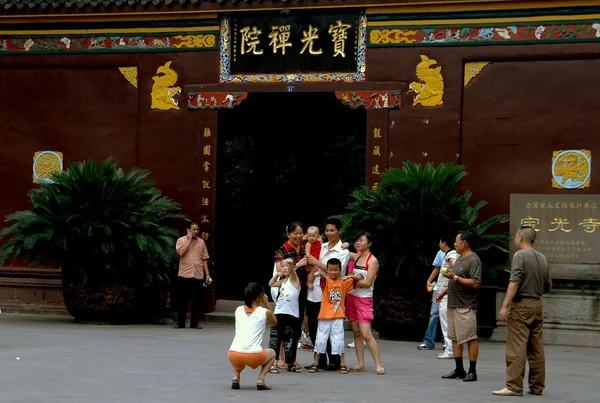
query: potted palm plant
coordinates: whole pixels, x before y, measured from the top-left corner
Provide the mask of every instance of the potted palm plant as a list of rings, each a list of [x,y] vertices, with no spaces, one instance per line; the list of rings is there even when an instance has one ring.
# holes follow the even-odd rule
[[[7,216],[5,221],[12,224],[0,231],[0,239],[7,239],[0,249],[0,265],[13,258],[25,258],[32,265],[53,266],[61,271],[65,304],[68,311],[77,321],[126,322],[141,321],[148,317],[153,295],[151,291],[161,275],[171,271],[176,259],[174,243],[178,233],[172,228],[174,220],[186,218],[179,213],[179,205],[157,189],[149,178],[149,171],[133,168],[126,174],[112,157],[98,163],[93,159],[72,164],[66,171],[54,175],[50,181],[28,193],[33,207],[29,210],[16,212]]]
[[[488,204],[484,200],[471,207],[472,192],[460,192],[459,183],[467,174],[463,166],[451,164],[440,164],[436,167],[430,163],[423,165],[406,160],[401,168],[391,168],[381,174],[381,180],[376,190],[366,187],[359,188],[353,194],[346,213],[340,216],[344,224],[344,233],[348,236],[365,231],[372,232],[373,250],[377,255],[381,265],[380,279],[375,289],[375,300],[376,320],[374,324],[384,337],[421,338],[429,318],[430,295],[426,291],[425,282],[431,271],[433,258],[439,249],[438,242],[442,233],[468,230],[476,234],[477,242],[475,248],[484,263],[491,263],[487,256],[491,256],[495,262],[507,260],[509,236],[505,231],[498,231],[496,225],[508,222],[509,218],[506,214],[494,216],[482,222],[478,219],[480,210]]]

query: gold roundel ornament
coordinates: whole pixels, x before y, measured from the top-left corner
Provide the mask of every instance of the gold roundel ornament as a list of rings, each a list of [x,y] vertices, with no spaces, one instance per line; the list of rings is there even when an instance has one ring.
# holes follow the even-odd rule
[[[61,152],[49,151],[40,151],[34,153],[33,162],[33,182],[43,184],[54,182],[51,178],[53,174],[62,172],[63,168],[63,155]]]
[[[560,150],[553,153],[552,166],[552,185],[554,188],[571,189],[575,189],[586,188],[590,186],[592,167],[591,151],[587,150]]]

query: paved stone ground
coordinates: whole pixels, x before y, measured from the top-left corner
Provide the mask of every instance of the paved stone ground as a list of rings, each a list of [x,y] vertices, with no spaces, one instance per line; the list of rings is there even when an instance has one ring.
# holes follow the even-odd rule
[[[496,397],[490,391],[504,387],[504,344],[482,342],[478,367],[479,381],[471,384],[441,380],[439,376],[453,369],[453,361],[436,359],[437,351],[418,351],[414,342],[379,341],[388,375],[376,377],[371,360],[368,373],[342,375],[337,373],[300,374],[286,373],[268,376],[267,380],[275,388],[271,391],[258,392],[254,386],[257,373],[246,370],[242,375],[242,390],[230,390],[231,370],[225,355],[234,334],[231,326],[206,325],[203,330],[181,329],[176,330],[169,326],[99,326],[73,324],[69,318],[7,314],[0,316],[0,403],[98,403],[102,402],[129,403],[160,403],[177,401],[194,402],[261,402],[265,399],[289,402],[402,402],[413,403],[464,402],[534,402],[555,403],[579,402],[596,403],[600,401],[600,349],[552,346],[546,348],[548,365],[546,393],[541,397],[528,395],[516,398]],[[300,352],[299,361],[304,365],[311,361],[311,353]],[[348,364],[355,364],[354,351],[348,350]]]

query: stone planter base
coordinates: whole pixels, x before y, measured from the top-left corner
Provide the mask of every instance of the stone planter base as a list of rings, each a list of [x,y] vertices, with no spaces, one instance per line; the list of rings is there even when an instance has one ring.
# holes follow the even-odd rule
[[[542,297],[545,318],[544,329],[544,340],[545,344],[593,347],[600,347],[600,292],[596,290],[561,289],[556,287],[551,293]],[[506,324],[497,318],[497,329],[492,333],[491,341],[505,342],[507,334]],[[505,296],[505,292],[498,292],[496,299],[497,312],[499,312]]]

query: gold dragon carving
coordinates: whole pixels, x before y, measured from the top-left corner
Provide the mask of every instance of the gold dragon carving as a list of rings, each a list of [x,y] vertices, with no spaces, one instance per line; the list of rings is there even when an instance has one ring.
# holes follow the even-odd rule
[[[178,77],[177,73],[171,67],[171,60],[162,66],[158,67],[156,75],[152,77],[154,82],[151,93],[151,109],[167,110],[174,109],[179,110],[178,101],[174,98],[181,93],[181,87],[173,85],[177,82]]]
[[[416,68],[416,77],[423,82],[412,82],[409,86],[409,92],[412,91],[416,93],[413,104],[413,106],[420,104],[425,107],[433,107],[443,105],[444,87],[443,77],[441,73],[442,67],[431,68],[438,63],[435,59],[431,59],[424,55],[420,55],[421,61]]]

